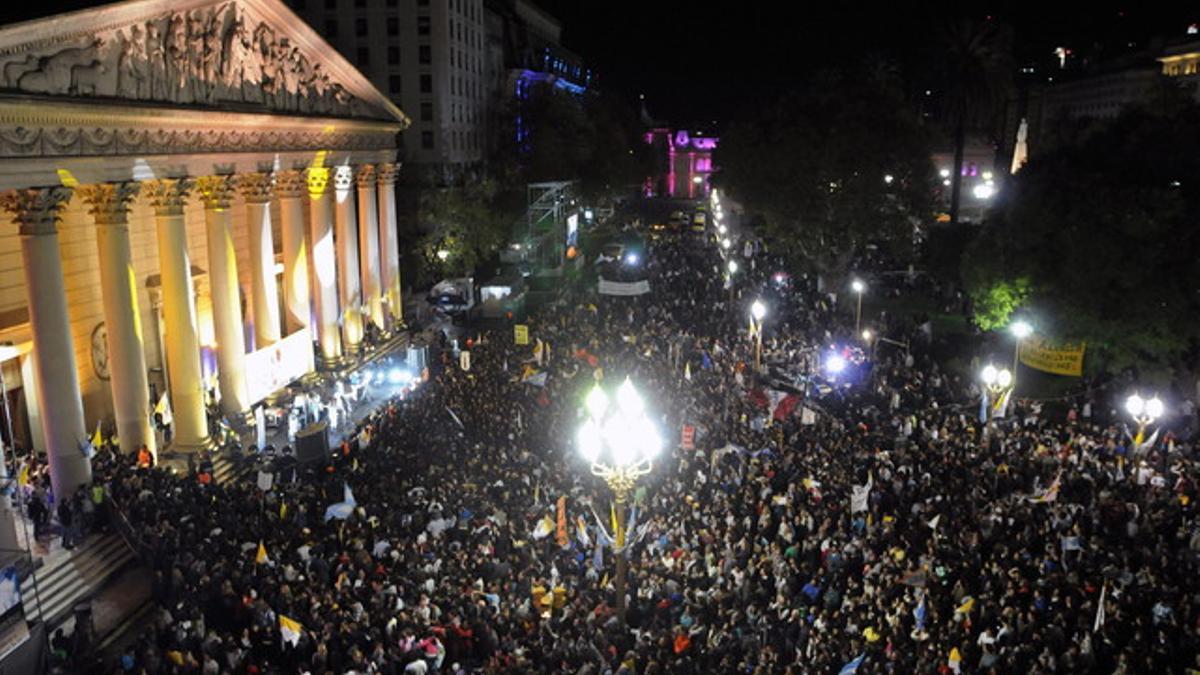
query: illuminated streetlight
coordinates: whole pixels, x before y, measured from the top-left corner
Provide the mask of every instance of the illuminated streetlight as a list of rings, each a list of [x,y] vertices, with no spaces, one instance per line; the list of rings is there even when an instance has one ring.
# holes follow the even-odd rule
[[[617,616],[621,622],[625,622],[626,541],[626,505],[637,481],[651,471],[653,460],[661,450],[662,441],[645,408],[644,402],[628,377],[617,389],[615,406],[601,387],[596,384],[584,403],[589,416],[577,432],[577,443],[580,454],[590,465],[591,473],[605,481],[613,494],[616,514],[616,531],[611,534],[615,543],[616,571]]]
[[[1135,445],[1142,443],[1146,427],[1162,416],[1165,411],[1165,407],[1162,401],[1156,396],[1148,400],[1143,399],[1136,393],[1126,399],[1126,409],[1138,425],[1138,431],[1134,441]]]
[[[855,332],[858,333],[861,328],[861,310],[862,296],[866,289],[866,283],[857,278],[852,280],[851,285],[852,290],[857,294],[856,321]]]
[[[868,329],[864,329],[861,333],[861,337],[865,343],[870,343],[873,336],[872,332]]]
[[[1022,341],[1033,333],[1033,328],[1031,324],[1024,320],[1017,320],[1010,326],[1010,330],[1015,338],[1015,347],[1012,371],[1015,376],[1019,368],[1019,359]]]
[[[988,364],[981,372],[980,378],[988,391],[989,396],[986,408],[985,426],[991,421],[996,402],[1009,390],[1013,383],[1013,373],[1006,368],[998,370],[994,365]]]
[[[718,225],[718,233],[722,235],[726,234],[728,228],[722,223]]]
[[[972,191],[975,198],[981,200],[989,200],[995,193],[995,187],[989,183],[983,183],[975,185]]]
[[[760,300],[756,299],[752,304],[750,309],[751,319],[750,323],[752,334],[756,337],[755,354],[755,372],[761,370],[762,330],[762,323],[767,313],[767,309],[764,303]]]
[[[730,248],[732,244],[731,240],[727,237],[721,240],[721,247],[726,250]]]

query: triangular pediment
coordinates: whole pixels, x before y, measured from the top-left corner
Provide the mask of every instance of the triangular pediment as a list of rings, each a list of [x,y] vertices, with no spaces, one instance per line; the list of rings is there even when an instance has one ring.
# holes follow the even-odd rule
[[[363,75],[299,17],[277,0],[132,0],[0,28],[0,92],[110,102],[114,101],[248,112],[377,120],[408,125],[408,118]]]

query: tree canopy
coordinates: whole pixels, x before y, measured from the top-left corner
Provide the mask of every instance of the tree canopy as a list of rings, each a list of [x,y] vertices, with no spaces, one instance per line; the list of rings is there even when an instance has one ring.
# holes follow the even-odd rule
[[[1034,158],[1020,172],[1008,180],[982,232],[964,258],[963,277],[974,302],[977,321],[984,327],[1004,324],[1013,309],[1022,307],[1036,318],[1039,331],[1065,339],[1088,341],[1090,353],[1101,356],[1090,363],[1117,368],[1136,364],[1149,373],[1179,367],[1200,335],[1195,316],[1200,307],[1200,272],[1198,215],[1200,207],[1200,109],[1192,107],[1165,117],[1136,110],[1076,141]]]
[[[927,136],[897,88],[883,76],[825,72],[798,92],[787,96],[773,107],[759,111],[724,133],[715,162],[722,168],[717,183],[749,211],[758,215],[762,233],[779,250],[837,282],[843,277],[857,254],[869,243],[901,245],[911,242],[914,225],[926,222],[931,214],[933,170]]]
[[[492,160],[496,170],[523,189],[526,182],[577,180],[584,198],[604,196],[624,186],[639,184],[651,170],[646,146],[639,142],[638,120],[631,105],[612,94],[592,93],[578,96],[559,91],[547,84],[528,88],[526,98],[512,100],[503,114],[497,156]]]

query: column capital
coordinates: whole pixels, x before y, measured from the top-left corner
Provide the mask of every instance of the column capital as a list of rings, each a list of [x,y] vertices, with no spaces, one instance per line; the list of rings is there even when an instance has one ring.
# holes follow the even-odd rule
[[[141,188],[141,183],[133,181],[126,182],[93,184],[81,186],[78,191],[83,200],[90,207],[89,211],[94,218],[96,225],[123,225],[128,223],[128,214],[132,200],[139,192]]]
[[[326,192],[328,186],[330,175],[330,170],[325,167],[311,167],[305,170],[306,174],[306,180],[308,193],[311,198],[316,199],[322,197]]]
[[[147,181],[144,185],[144,193],[158,216],[171,215],[182,215],[186,200],[194,187],[195,181],[190,178],[180,178],[176,179],[159,179]]]
[[[304,195],[306,191],[306,182],[304,174],[298,170],[280,170],[273,173],[275,193],[279,198],[298,198]]]
[[[382,163],[377,165],[378,181],[381,184],[394,184],[399,168],[398,164],[394,163]]]
[[[247,203],[268,203],[272,198],[274,191],[274,181],[270,174],[262,172],[250,172],[252,173],[239,174],[237,178],[237,185]]]
[[[376,170],[374,165],[366,164],[358,166],[355,176],[359,189],[371,188],[375,186],[377,178]]]
[[[8,191],[0,195],[0,208],[10,213],[17,224],[21,235],[34,235],[53,234],[57,232],[57,222],[61,208],[71,197],[71,189],[60,186],[23,189]]]
[[[200,194],[201,201],[207,210],[225,210],[229,208],[235,191],[236,183],[234,176],[230,175],[210,175],[196,178],[196,188]]]
[[[344,192],[350,190],[354,185],[354,171],[353,167],[346,165],[335,167],[334,174],[334,183],[335,189],[339,192]]]

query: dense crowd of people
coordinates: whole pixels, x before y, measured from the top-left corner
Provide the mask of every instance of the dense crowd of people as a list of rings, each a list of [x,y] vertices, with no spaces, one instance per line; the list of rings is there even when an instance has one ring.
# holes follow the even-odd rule
[[[851,337],[853,322],[803,276],[785,277],[766,251],[745,259],[731,295],[719,249],[682,234],[652,242],[642,259],[652,292],[636,298],[565,294],[529,319],[531,346],[515,345],[509,325],[473,336],[469,371],[448,351],[426,385],[371,414],[325,465],[262,491],[253,479],[217,484],[101,457],[95,473],[147,551],[157,612],[154,624],[105,673],[222,673],[836,673],[857,662],[857,673],[1181,673],[1199,670],[1196,470],[1190,439],[1165,435],[1137,445],[1102,396],[1068,417],[1046,415],[1038,403],[1013,401],[1002,418],[982,424],[976,385],[940,368],[926,349],[877,348],[854,379],[810,379],[812,357]],[[599,379],[611,386],[629,376],[642,392],[668,446],[637,489],[630,516],[627,626],[616,615],[609,493],[575,451],[584,395]],[[754,297],[771,307],[764,340],[765,368],[757,373],[745,315]],[[875,330],[902,342],[919,332],[911,323],[881,320]],[[792,410],[780,411],[772,387],[802,399]],[[693,429],[688,450],[679,442],[684,425]],[[565,537],[557,517],[565,496]]]

